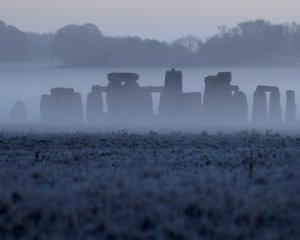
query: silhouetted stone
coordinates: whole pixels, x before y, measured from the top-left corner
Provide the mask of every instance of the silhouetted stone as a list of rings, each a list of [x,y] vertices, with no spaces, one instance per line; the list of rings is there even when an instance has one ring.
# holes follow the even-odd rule
[[[87,101],[87,122],[90,124],[97,124],[101,123],[101,118],[103,118],[104,112],[103,107],[102,88],[101,86],[97,85],[92,87],[91,93],[88,94]]]
[[[256,89],[255,93],[254,91],[253,101],[253,105],[252,122],[255,124],[266,124],[268,121],[268,114],[267,101],[267,97],[265,91],[258,89]]]
[[[258,87],[257,85],[257,90],[271,93],[274,92],[279,92],[279,88],[274,86],[270,86],[260,85]]]
[[[52,102],[52,97],[51,99],[50,95],[43,94],[41,97],[40,105],[41,121],[43,123],[54,123],[55,121],[56,116],[55,115],[55,106]]]
[[[280,100],[280,94],[279,90],[277,91],[275,91],[271,92],[270,96],[269,111],[269,117],[270,123],[274,124],[278,124],[282,123],[282,112]]]
[[[26,123],[27,121],[27,111],[25,105],[22,101],[17,101],[13,107],[10,113],[9,118],[9,122],[14,123]]]
[[[82,124],[83,122],[83,106],[81,96],[81,94],[77,92],[75,92],[74,95],[74,99],[72,103],[73,109],[74,118],[73,118],[72,117],[70,122],[72,123],[72,119],[75,119],[74,120],[73,124]]]
[[[153,116],[153,104],[151,91],[149,91],[145,90],[147,89],[141,88],[140,93],[140,105],[139,107],[141,112],[140,112],[142,116],[147,118],[151,116]]]
[[[108,110],[109,115],[115,117],[119,115],[122,111],[122,96],[121,98],[122,92],[122,82],[120,81],[110,81],[107,87],[107,92],[106,99]]]
[[[233,99],[233,122],[243,124],[247,122],[248,118],[248,107],[247,98],[245,94],[241,91],[238,91],[238,90],[234,92]]]
[[[83,123],[83,108],[80,93],[76,93],[73,89],[69,88],[54,88],[50,90],[51,95],[42,95],[40,106],[41,115],[41,119],[43,123],[52,124],[79,124]]]
[[[165,77],[165,81],[164,88],[161,94],[160,99],[159,111],[160,115],[164,117],[173,118],[177,116],[180,112],[181,111],[180,106],[180,104],[182,100],[182,92],[183,94],[182,85],[182,73],[181,71],[177,71],[174,69],[170,70],[172,71],[167,71]]]
[[[282,122],[282,114],[280,100],[280,94],[279,89],[278,87],[268,86],[257,86],[253,99],[253,111],[252,120],[254,124],[267,124],[269,119],[270,123],[277,124]],[[270,92],[270,100],[269,107],[268,109],[267,103],[267,99],[266,92]]]
[[[202,101],[202,97],[200,92],[192,92],[190,93],[183,93],[181,106],[181,110],[180,115],[181,113],[181,118],[184,122],[188,122],[199,123],[201,119],[201,113]]]
[[[182,83],[182,73],[181,71],[177,71],[174,69],[171,70],[166,72],[165,78],[164,91],[171,94],[177,93],[175,94],[181,94],[183,90]]]
[[[108,75],[108,81],[111,82],[137,82],[139,78],[139,75],[135,73],[120,73],[114,72],[109,74]]]
[[[237,91],[239,87],[235,86],[231,86],[231,72],[222,72],[215,76],[209,76],[205,78],[205,86],[203,102],[203,111],[205,122],[211,124],[226,124],[231,123],[232,117],[233,100],[233,96],[232,91]]]
[[[139,86],[139,84],[135,82],[126,82],[123,86],[123,96],[124,106],[123,110],[127,111],[122,113],[130,119],[134,118],[135,119],[144,119],[148,117],[153,114],[152,96],[150,92],[148,92]]]
[[[286,123],[294,123],[296,120],[296,110],[295,95],[295,91],[291,90],[287,90],[289,91],[286,91],[286,104],[285,119]]]
[[[146,88],[141,88],[137,82],[139,75],[134,73],[112,73],[108,75],[109,83],[107,87],[107,101],[109,116],[118,121],[122,123],[130,121],[133,122],[146,120],[149,116],[153,115],[153,110],[152,97],[151,92]]]

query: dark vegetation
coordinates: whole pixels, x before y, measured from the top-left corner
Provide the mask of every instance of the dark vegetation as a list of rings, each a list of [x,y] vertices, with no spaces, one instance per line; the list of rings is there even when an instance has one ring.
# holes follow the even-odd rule
[[[253,131],[243,131],[236,133],[209,134],[204,131],[192,134],[176,133],[159,133],[151,131],[144,134],[136,134],[124,132],[102,133],[40,133],[32,130],[16,133],[0,132],[1,165],[0,172],[0,239],[235,239],[275,239],[299,239],[300,201],[300,167],[299,152],[300,140],[299,136],[283,136],[269,132],[264,134]]]
[[[153,66],[265,66],[298,66],[300,62],[300,25],[295,23],[285,24],[273,24],[264,20],[244,21],[231,29],[221,25],[217,34],[208,38],[204,41],[192,36],[183,37],[170,43],[130,36],[126,37],[113,37],[105,36],[94,24],[74,25],[68,25],[60,29],[54,34],[46,34],[24,33],[14,27],[0,23],[0,61],[12,61],[50,59],[62,60],[65,66],[82,67],[115,67],[134,66],[138,67]]]
[[[28,60],[30,56],[30,52],[28,42],[28,40],[23,32],[19,30],[15,27],[6,25],[4,22],[0,21],[0,62],[6,62],[21,61]]]
[[[54,36],[54,34],[50,33],[45,34],[31,33],[26,33],[26,36],[28,40],[28,43],[31,54],[31,59],[34,60],[49,60],[51,55],[51,46],[53,42]]]

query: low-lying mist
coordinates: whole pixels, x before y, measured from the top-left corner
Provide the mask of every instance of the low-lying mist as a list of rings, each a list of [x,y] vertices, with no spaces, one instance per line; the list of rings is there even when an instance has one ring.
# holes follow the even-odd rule
[[[207,129],[232,129],[255,128],[290,129],[297,128],[298,124],[297,119],[286,120],[287,90],[295,90],[295,100],[289,106],[295,107],[300,104],[296,95],[300,90],[297,80],[300,75],[299,69],[279,68],[260,69],[254,68],[234,68],[227,80],[225,71],[225,96],[223,90],[218,87],[212,87],[212,93],[208,96],[209,88],[205,81],[218,81],[218,72],[228,69],[200,68],[183,68],[180,74],[176,84],[176,76],[171,76],[168,83],[165,69],[159,68],[136,69],[132,68],[114,69],[99,69],[93,68],[87,69],[57,68],[52,65],[41,66],[31,65],[1,65],[0,77],[4,86],[0,91],[0,112],[2,125],[23,125],[32,126],[39,125],[37,129],[65,129],[84,129],[137,129],[141,130],[162,129],[184,130]],[[126,73],[134,72],[138,73],[138,79],[133,80],[117,80],[121,86],[114,88],[108,78],[108,74],[113,72]],[[50,106],[42,107],[41,95],[55,102]],[[256,111],[256,121],[253,115],[253,107],[254,95],[258,92]],[[74,103],[68,95],[75,96],[77,109],[70,110]],[[294,118],[298,118],[298,111],[292,109]],[[234,103],[230,102],[232,97],[236,99]],[[17,121],[19,116],[23,121]]]

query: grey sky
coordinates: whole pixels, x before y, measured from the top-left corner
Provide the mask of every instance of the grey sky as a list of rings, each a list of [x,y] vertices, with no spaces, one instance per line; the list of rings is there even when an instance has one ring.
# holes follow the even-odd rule
[[[95,23],[102,30],[105,35],[135,35],[163,40],[171,40],[181,36],[191,34],[204,38],[216,32],[219,25],[227,25],[231,26],[241,21],[262,18],[278,23],[295,21],[300,23],[300,0],[210,0],[206,1],[198,0],[0,0],[0,19],[9,24],[15,25],[21,29],[27,31],[47,32],[54,31],[63,26],[70,23],[76,23],[80,24],[88,22]]]

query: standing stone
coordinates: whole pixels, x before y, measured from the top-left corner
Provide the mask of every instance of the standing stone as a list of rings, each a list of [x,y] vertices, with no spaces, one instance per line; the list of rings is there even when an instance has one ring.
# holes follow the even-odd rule
[[[232,108],[233,98],[232,91],[237,89],[231,85],[231,72],[222,72],[215,76],[209,76],[205,78],[205,86],[203,102],[204,117],[205,123],[210,124],[226,124],[231,123],[232,115]]]
[[[152,97],[151,93],[144,88],[140,87],[137,81],[139,79],[139,75],[134,73],[112,73],[108,75],[109,83],[107,87],[107,102],[109,115],[113,121],[119,123],[123,124],[127,124],[142,123],[149,119],[149,117],[153,115],[153,108]]]
[[[134,81],[127,81],[129,82],[125,82],[122,88],[122,93],[121,97],[122,97],[121,103],[123,107],[122,108],[122,115],[128,120],[133,120],[137,118],[140,114],[142,110],[141,111],[140,96],[140,87],[138,83]]]
[[[285,119],[286,123],[292,124],[290,123],[295,123],[296,119],[296,110],[295,95],[295,91],[291,90],[288,90],[286,93],[286,104]]]
[[[269,112],[269,119],[271,124],[278,124],[282,123],[282,112],[280,100],[280,92],[278,91],[272,91],[270,95]]]
[[[41,119],[42,123],[46,124],[50,124],[56,121],[55,120],[54,118],[55,116],[55,106],[53,105],[51,96],[45,94],[41,96],[40,107]]]
[[[75,92],[73,98],[73,123],[76,124],[83,124],[84,120],[83,119],[84,114],[83,113],[83,106],[82,101],[81,94],[77,92]]]
[[[126,115],[128,110],[127,108],[128,104],[129,103],[123,102],[129,99],[128,94],[130,91],[133,92],[139,87],[137,81],[139,79],[139,75],[134,73],[117,73],[116,72],[108,74],[108,79],[109,83],[107,87],[107,92],[106,101],[107,103],[109,116],[116,120],[120,121],[120,117]],[[126,85],[124,89],[124,87],[125,83]]]
[[[97,124],[101,123],[101,119],[103,118],[104,112],[103,107],[102,90],[100,86],[98,85],[92,87],[91,93],[88,94],[87,101],[87,122],[90,124]]]
[[[233,97],[233,123],[244,124],[248,121],[248,109],[247,98],[245,94],[241,91],[235,91]]]
[[[83,109],[81,97],[80,93],[76,93],[72,88],[54,88],[50,90],[50,95],[42,95],[40,105],[41,119],[43,123],[48,124],[61,124],[65,125],[70,124],[83,124]]]
[[[255,124],[261,125],[262,124],[267,124],[268,120],[267,98],[265,91],[257,89],[254,93],[253,100],[253,105],[252,122]]]
[[[192,92],[188,93],[183,93],[180,116],[182,122],[185,123],[198,123],[202,120],[201,119],[202,97],[200,92]]]
[[[107,92],[106,99],[108,110],[108,112],[111,117],[116,117],[121,114],[120,113],[122,110],[121,96],[122,94],[122,83],[119,81],[110,81],[107,87]]]
[[[153,116],[153,105],[152,96],[151,92],[150,92],[146,90],[141,89],[140,91],[139,98],[139,112],[142,117],[148,119]]]
[[[26,123],[27,121],[27,111],[25,105],[22,101],[17,101],[13,107],[10,113],[9,118],[9,122],[14,123]]]
[[[161,94],[160,100],[159,111],[160,115],[164,118],[170,118],[172,119],[178,116],[180,111],[180,104],[182,100],[183,89],[182,86],[182,73],[181,71],[177,71],[174,69],[170,70],[172,71],[167,71],[165,77],[165,81],[164,88]]]

